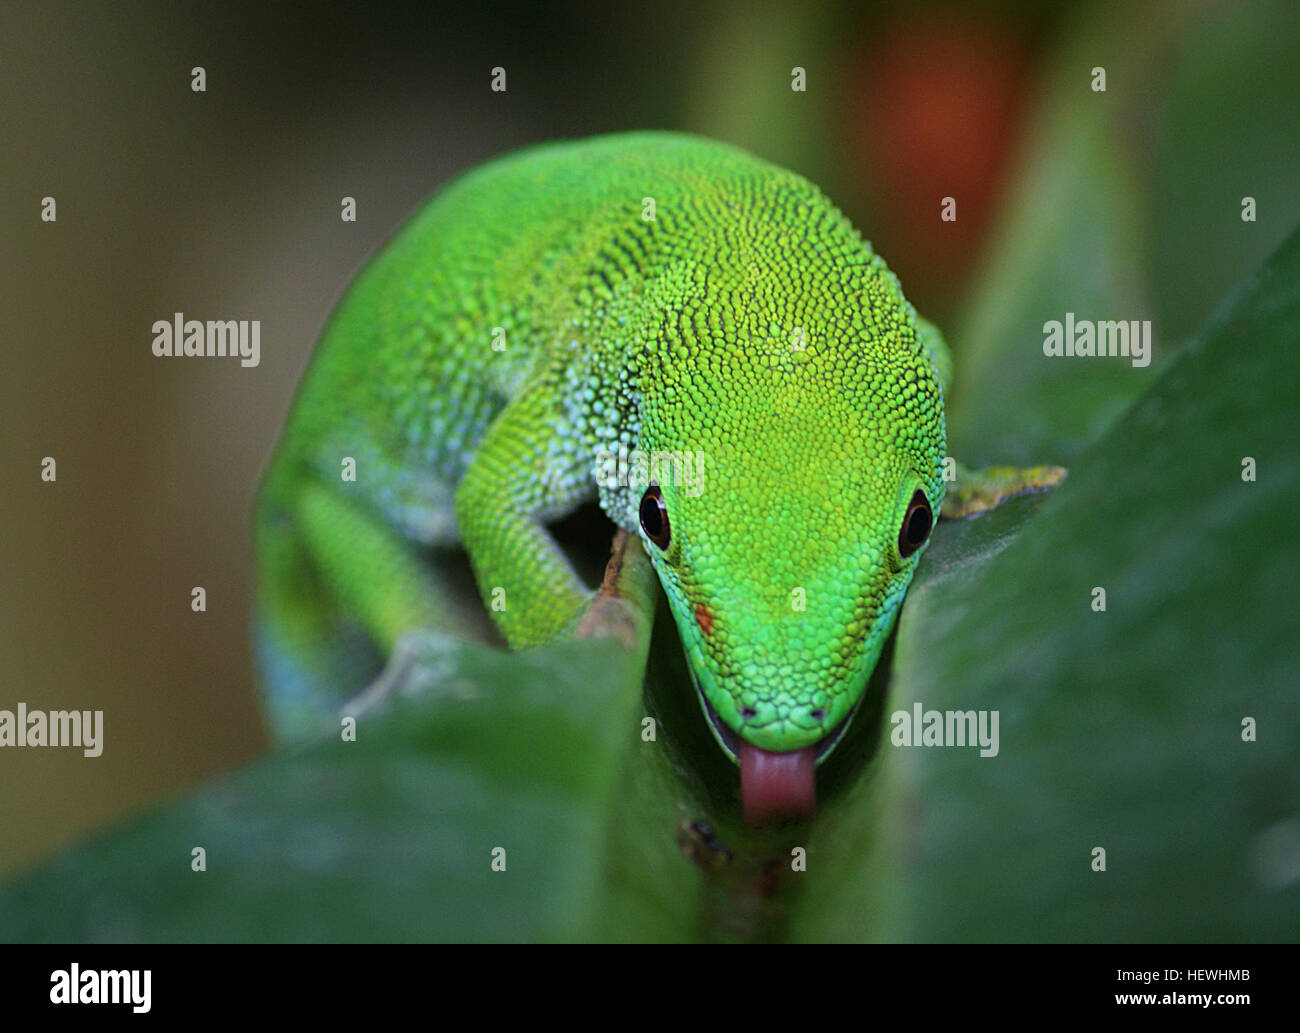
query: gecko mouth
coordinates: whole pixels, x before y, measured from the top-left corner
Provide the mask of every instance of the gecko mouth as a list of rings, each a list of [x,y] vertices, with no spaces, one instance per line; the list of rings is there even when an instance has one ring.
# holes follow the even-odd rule
[[[735,762],[739,764],[743,753],[752,747],[722,720],[707,699],[693,670],[688,666],[697,695],[715,738],[724,752]],[[810,747],[804,748],[812,750],[815,765],[821,763],[839,743],[856,713],[861,700],[859,700],[844,719],[821,739]]]

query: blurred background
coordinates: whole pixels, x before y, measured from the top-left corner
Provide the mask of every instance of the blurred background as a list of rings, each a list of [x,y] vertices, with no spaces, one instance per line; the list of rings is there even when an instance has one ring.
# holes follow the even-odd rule
[[[0,304],[7,318],[0,383],[4,501],[0,509],[0,708],[103,709],[106,749],[93,761],[72,750],[0,750],[0,878],[84,833],[267,750],[249,649],[250,507],[257,480],[324,319],[357,268],[432,191],[471,164],[531,142],[633,128],[676,128],[718,137],[807,175],[847,212],[896,272],[916,307],[948,329],[961,377],[956,404],[993,381],[961,361],[1011,287],[1048,267],[1072,288],[1032,314],[1031,328],[1084,298],[1115,303],[1102,318],[1153,318],[1160,364],[1300,221],[1300,9],[1292,3],[795,3],[666,3],[653,9],[596,3],[443,5],[7,4],[0,8]],[[177,312],[196,318],[261,319],[261,366],[153,358],[151,324]],[[1124,381],[1097,380],[1109,402],[1053,437],[1050,459],[1067,462],[1145,382],[1128,369]],[[972,437],[1007,461],[1049,457],[1007,404],[1005,429],[990,415]],[[941,197],[957,197],[958,221],[939,221]],[[339,220],[341,197],[357,198],[357,223]],[[507,93],[489,91],[492,67],[507,69]],[[192,587],[207,589],[207,612],[190,611]],[[57,483],[39,479],[44,456],[57,459]],[[1258,222],[1241,222],[1244,195],[1256,198]],[[43,197],[57,199],[57,222],[40,220]],[[191,91],[192,67],[205,68],[206,93]],[[1095,66],[1106,68],[1107,92],[1090,90]],[[790,90],[793,67],[806,69],[807,91]]]

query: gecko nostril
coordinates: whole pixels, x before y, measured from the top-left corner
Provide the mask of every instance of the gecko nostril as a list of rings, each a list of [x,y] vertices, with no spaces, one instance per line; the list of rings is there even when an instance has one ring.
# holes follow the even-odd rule
[[[812,711],[810,716],[814,719],[818,721],[824,720],[826,713],[823,708],[817,708]]]
[[[742,718],[750,719],[755,717],[757,713],[756,709],[749,707],[743,707],[741,711]]]

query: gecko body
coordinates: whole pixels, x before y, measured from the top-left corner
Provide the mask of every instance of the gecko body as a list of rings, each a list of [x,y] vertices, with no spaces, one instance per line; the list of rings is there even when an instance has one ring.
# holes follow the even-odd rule
[[[328,321],[261,489],[256,513],[259,656],[280,713],[302,713],[356,694],[365,668],[392,655],[404,635],[448,624],[447,597],[421,550],[454,543],[464,546],[492,615],[512,649],[531,647],[571,631],[592,599],[546,526],[593,499],[614,523],[640,538],[664,587],[707,720],[718,742],[740,765],[746,813],[757,818],[811,807],[814,767],[830,752],[863,694],[946,496],[944,398],[951,367],[942,338],[906,301],[896,278],[838,209],[810,181],[728,145],[657,131],[538,146],[479,167],[440,192],[363,268]],[[993,499],[1055,483],[1054,467],[1002,475]],[[678,464],[607,464],[608,456],[639,454],[693,460],[689,479]],[[355,480],[340,476],[345,458],[355,462]]]

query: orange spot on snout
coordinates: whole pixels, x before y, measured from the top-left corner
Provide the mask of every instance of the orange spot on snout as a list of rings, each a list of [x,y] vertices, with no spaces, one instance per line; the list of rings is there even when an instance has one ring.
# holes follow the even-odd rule
[[[695,608],[695,615],[697,622],[703,633],[707,636],[711,634],[714,622],[714,616],[708,607],[702,603],[698,603]]]

